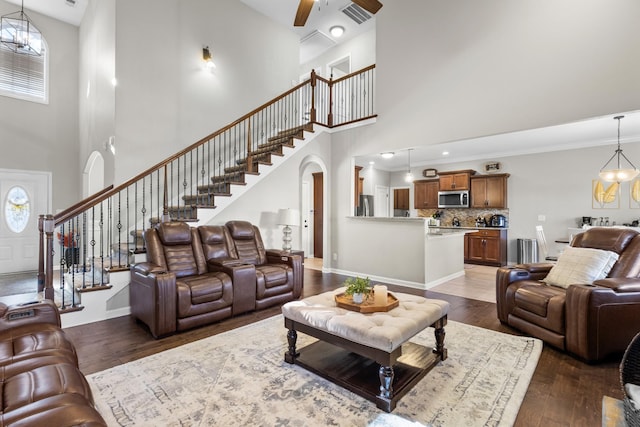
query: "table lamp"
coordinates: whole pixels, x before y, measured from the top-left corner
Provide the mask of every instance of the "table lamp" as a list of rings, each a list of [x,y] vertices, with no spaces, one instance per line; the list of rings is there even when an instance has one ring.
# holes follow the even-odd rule
[[[283,244],[282,249],[287,252],[291,252],[291,240],[292,242],[291,233],[291,226],[300,226],[300,214],[298,210],[289,208],[283,208],[278,211],[278,225],[284,225],[283,232]]]

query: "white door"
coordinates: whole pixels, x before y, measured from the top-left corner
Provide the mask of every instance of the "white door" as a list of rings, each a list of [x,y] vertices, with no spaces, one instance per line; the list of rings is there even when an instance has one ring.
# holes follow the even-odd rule
[[[50,193],[51,185],[51,173],[47,172],[0,169],[0,200],[2,204],[0,214],[0,274],[38,270],[38,253],[39,241],[38,218],[40,214],[50,213],[51,209]]]
[[[302,249],[307,257],[313,257],[312,251],[313,245],[312,223],[311,194],[309,181],[302,181],[301,187],[302,219],[302,231],[301,235],[302,243]]]
[[[390,202],[389,193],[389,187],[376,185],[375,187],[374,208],[374,216],[379,217],[389,217],[389,206]]]

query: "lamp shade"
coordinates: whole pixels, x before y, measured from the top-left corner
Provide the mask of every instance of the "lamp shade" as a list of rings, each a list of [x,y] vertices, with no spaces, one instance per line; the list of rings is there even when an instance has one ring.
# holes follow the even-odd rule
[[[300,214],[298,210],[289,208],[282,208],[284,209],[279,209],[278,214],[278,218],[277,220],[279,225],[298,226],[300,225]]]

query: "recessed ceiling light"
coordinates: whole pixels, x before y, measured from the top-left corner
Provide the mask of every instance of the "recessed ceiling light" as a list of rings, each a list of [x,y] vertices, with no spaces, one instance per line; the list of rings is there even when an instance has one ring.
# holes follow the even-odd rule
[[[443,151],[442,154],[444,156],[448,156],[449,154],[449,152],[447,151]]]
[[[369,161],[370,166],[371,165],[374,165],[375,163],[375,161]]]
[[[330,28],[330,32],[332,36],[337,38],[342,36],[345,30],[344,27],[340,26],[333,26]]]
[[[394,153],[392,152],[383,152],[385,153],[381,153],[381,157],[385,159],[389,159],[393,157],[394,155]]]

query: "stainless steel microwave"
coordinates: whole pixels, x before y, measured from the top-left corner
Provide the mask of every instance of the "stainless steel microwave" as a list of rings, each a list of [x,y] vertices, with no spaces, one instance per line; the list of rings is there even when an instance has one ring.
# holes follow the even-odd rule
[[[461,190],[459,191],[438,191],[438,208],[469,208],[469,190]]]

